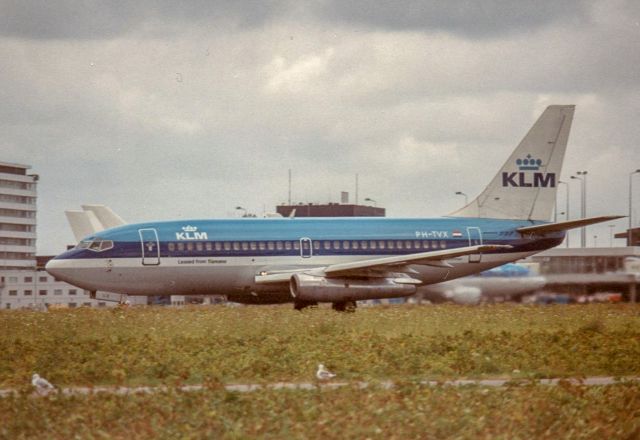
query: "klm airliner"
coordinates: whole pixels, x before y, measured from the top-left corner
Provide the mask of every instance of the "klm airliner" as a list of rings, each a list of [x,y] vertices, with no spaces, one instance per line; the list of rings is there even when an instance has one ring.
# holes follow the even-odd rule
[[[459,210],[446,217],[434,219],[344,218],[316,219],[311,218],[187,220],[124,224],[90,234],[75,247],[59,255],[47,264],[46,270],[57,278],[93,292],[98,290],[133,295],[179,295],[224,294],[230,301],[251,304],[293,303],[297,310],[321,302],[333,303],[333,308],[340,311],[353,309],[357,300],[405,297],[414,294],[420,287],[469,275],[520,259],[560,244],[569,229],[619,218],[612,216],[549,223],[555,205],[556,191],[574,112],[573,105],[553,105],[545,110],[491,182],[478,197]]]

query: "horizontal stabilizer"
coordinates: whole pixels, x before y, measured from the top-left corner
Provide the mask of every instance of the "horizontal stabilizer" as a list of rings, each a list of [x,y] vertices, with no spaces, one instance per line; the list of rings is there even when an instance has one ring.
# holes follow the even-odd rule
[[[600,216],[596,217],[574,220],[538,225],[522,227],[517,229],[517,231],[523,234],[531,234],[542,235],[548,233],[565,231],[571,229],[582,227],[603,222],[610,221],[625,217],[626,216]]]
[[[65,212],[66,216],[75,238],[77,242],[80,242],[83,238],[105,229],[93,212],[89,211],[70,210]]]
[[[82,210],[89,212],[93,212],[99,221],[104,227],[105,229],[109,229],[127,224],[123,219],[112,210],[108,207],[104,205],[82,205]]]

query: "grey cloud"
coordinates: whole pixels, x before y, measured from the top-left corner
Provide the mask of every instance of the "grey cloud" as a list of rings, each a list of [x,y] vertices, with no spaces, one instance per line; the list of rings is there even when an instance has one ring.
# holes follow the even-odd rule
[[[468,36],[489,37],[507,33],[521,33],[560,21],[581,21],[587,19],[590,2],[585,0],[557,1],[537,1],[489,0],[485,1],[465,0],[434,0],[426,1],[404,0],[384,0],[380,1],[360,0],[345,1],[337,0],[330,0],[319,3],[318,13],[328,19],[377,28],[395,30],[441,31]]]
[[[276,15],[285,12],[286,1],[272,1],[268,2],[257,0],[240,1],[228,0],[200,0],[180,2],[168,0],[154,1],[150,0],[132,1],[125,0],[107,1],[92,0],[88,1],[70,0],[43,2],[36,0],[5,0],[0,5],[0,35],[22,38],[41,39],[106,39],[116,37],[134,30],[145,30],[145,24],[151,34],[180,32],[183,27],[188,27],[198,23],[206,23],[212,27],[222,23],[241,28],[258,26]]]

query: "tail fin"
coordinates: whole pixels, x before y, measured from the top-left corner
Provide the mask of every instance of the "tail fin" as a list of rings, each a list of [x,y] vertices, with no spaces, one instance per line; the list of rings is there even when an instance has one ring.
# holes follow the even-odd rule
[[[550,221],[555,205],[556,192],[575,107],[574,105],[552,105],[545,110],[491,182],[479,196],[467,205],[450,215],[460,217],[472,217]]]

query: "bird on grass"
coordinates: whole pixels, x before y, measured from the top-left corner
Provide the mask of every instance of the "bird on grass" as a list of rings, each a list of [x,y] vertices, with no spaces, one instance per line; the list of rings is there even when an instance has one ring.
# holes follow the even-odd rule
[[[54,386],[44,378],[40,377],[37,373],[34,373],[32,377],[32,382],[31,380],[32,385],[39,394],[46,394],[50,391],[54,390]]]
[[[337,375],[326,369],[326,367],[322,364],[318,364],[318,369],[316,373],[316,376],[318,380],[328,380],[335,377]]]

